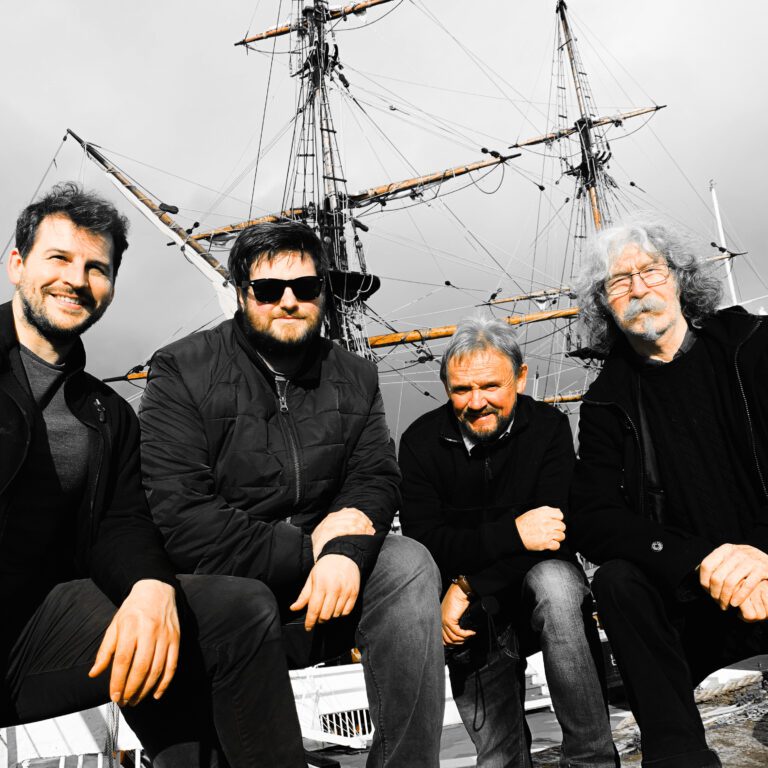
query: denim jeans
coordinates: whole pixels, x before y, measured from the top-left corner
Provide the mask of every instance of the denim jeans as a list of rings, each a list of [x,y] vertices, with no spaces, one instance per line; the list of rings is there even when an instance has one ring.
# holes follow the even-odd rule
[[[614,768],[620,764],[612,741],[603,688],[598,670],[602,662],[596,627],[591,616],[591,596],[583,572],[574,564],[554,559],[541,561],[527,573],[522,585],[520,606],[525,615],[524,630],[530,630],[541,647],[547,681],[554,711],[563,733],[560,762],[561,768]],[[463,721],[478,751],[478,768],[530,768],[529,741],[524,719],[524,660],[519,657],[514,639],[509,635],[489,657],[485,667],[464,676],[449,663],[454,697]]]
[[[355,609],[350,615],[318,626],[312,633],[304,633],[301,617],[296,617],[284,631],[290,667],[303,667],[337,656],[354,646],[360,649],[370,713],[375,730],[366,765],[370,768],[439,768],[439,754],[445,698],[444,657],[441,638],[440,575],[429,552],[419,543],[405,536],[386,536],[373,570],[363,584]]]

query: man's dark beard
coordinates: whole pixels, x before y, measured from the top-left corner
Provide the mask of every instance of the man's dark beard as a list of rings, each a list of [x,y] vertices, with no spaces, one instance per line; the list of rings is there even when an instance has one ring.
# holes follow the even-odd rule
[[[249,341],[256,350],[266,358],[289,359],[302,354],[320,335],[325,315],[325,307],[323,303],[318,314],[317,323],[302,338],[286,341],[276,338],[272,334],[253,328],[246,314],[242,311],[242,327]]]
[[[24,318],[30,326],[36,329],[41,336],[51,342],[54,346],[65,345],[73,342],[100,319],[107,307],[103,306],[99,311],[92,311],[90,315],[77,326],[72,328],[61,328],[53,324],[44,312],[38,312],[27,299],[22,291],[19,291],[19,298]],[[84,304],[83,298],[79,297]]]

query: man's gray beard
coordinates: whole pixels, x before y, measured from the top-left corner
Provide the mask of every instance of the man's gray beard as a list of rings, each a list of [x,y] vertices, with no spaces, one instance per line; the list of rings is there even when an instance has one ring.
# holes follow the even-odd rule
[[[626,334],[650,342],[655,342],[666,332],[666,328],[658,329],[654,327],[654,320],[653,316],[646,317],[642,322],[642,327],[640,331],[633,329],[626,328],[625,325],[637,318],[643,311],[660,311],[666,308],[666,302],[655,296],[650,295],[639,299],[631,299],[624,313],[620,329]]]
[[[498,417],[497,423],[497,427],[491,432],[479,434],[472,431],[468,425],[463,421],[459,420],[460,428],[464,434],[476,443],[489,443],[495,440],[506,431],[513,417],[512,413],[505,418]]]
[[[23,315],[28,324],[37,330],[40,335],[56,346],[70,344],[99,320],[106,310],[108,305],[104,305],[98,310],[94,310],[77,326],[70,328],[61,328],[52,323],[50,319],[44,311],[38,309],[28,300],[22,287],[19,285],[18,292]]]

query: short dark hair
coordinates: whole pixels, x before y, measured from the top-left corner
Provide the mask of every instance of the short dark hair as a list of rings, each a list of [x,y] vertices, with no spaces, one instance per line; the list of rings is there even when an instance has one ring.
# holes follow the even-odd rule
[[[273,261],[280,252],[295,251],[311,256],[318,276],[327,273],[329,264],[327,255],[322,243],[316,233],[305,223],[289,220],[257,224],[242,231],[237,238],[230,252],[228,263],[231,281],[238,287],[250,279],[250,270],[253,263],[263,260]]]
[[[127,235],[129,224],[127,218],[119,213],[113,204],[91,192],[87,192],[76,182],[64,182],[58,184],[36,201],[27,206],[18,217],[16,225],[16,246],[23,260],[27,257],[34,244],[39,226],[46,217],[59,215],[69,218],[75,226],[96,234],[111,236],[113,242],[112,257],[113,277],[116,277],[124,251],[128,248]]]

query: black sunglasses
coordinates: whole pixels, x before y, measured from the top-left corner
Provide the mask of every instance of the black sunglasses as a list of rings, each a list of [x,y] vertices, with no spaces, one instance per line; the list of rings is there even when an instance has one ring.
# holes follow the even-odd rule
[[[272,278],[260,279],[245,281],[242,285],[243,291],[247,293],[248,285],[252,288],[255,298],[261,302],[275,303],[281,299],[287,287],[289,287],[298,301],[308,301],[316,299],[323,289],[324,277],[315,275],[309,275],[288,280]]]

